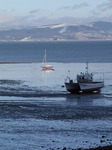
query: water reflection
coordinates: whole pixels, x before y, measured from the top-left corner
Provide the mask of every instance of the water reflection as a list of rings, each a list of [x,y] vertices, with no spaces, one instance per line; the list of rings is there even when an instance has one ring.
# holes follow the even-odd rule
[[[81,106],[85,106],[89,107],[90,106],[94,106],[95,105],[94,101],[100,100],[101,102],[103,99],[103,95],[101,94],[82,94],[80,95],[76,94],[78,95],[67,95],[66,98],[66,102],[70,104],[71,105]]]

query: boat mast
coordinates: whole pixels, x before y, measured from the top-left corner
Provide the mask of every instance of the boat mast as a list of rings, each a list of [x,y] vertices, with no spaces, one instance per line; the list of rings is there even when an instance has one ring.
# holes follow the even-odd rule
[[[88,74],[88,61],[86,64],[86,71]]]
[[[45,66],[46,64],[46,48],[45,50]]]

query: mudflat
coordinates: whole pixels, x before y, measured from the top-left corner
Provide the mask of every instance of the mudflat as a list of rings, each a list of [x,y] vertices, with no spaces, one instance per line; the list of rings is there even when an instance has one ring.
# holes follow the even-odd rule
[[[93,149],[93,148],[97,150],[111,148],[112,144],[112,110],[111,112],[112,101],[105,98],[102,94],[86,95],[74,95],[68,94],[66,95],[58,96],[54,95],[54,97],[50,95],[46,96],[36,97],[31,97],[28,99],[20,97],[11,97],[6,100],[6,96],[2,98],[4,99],[0,101],[0,144],[1,149],[60,149]]]

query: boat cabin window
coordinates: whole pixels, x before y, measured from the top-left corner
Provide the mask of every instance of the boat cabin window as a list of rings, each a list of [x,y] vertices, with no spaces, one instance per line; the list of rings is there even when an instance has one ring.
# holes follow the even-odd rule
[[[81,80],[85,78],[83,76],[79,76],[81,77],[79,77],[77,78]]]

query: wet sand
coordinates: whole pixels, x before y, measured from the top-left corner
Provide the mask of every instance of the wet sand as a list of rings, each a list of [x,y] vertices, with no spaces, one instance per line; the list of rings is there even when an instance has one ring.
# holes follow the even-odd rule
[[[103,148],[108,150],[112,146],[112,117],[111,104],[101,94],[87,95],[72,95],[68,94],[68,95],[60,97],[42,96],[44,97],[31,98],[27,99],[18,97],[19,98],[10,97],[10,100],[4,97],[2,101],[0,101],[0,142],[0,147],[4,150],[8,148],[9,150],[14,149],[40,149],[38,150],[45,149],[55,149],[53,150],[61,149],[65,150],[80,149],[86,149],[95,148],[99,150]],[[102,99],[102,106],[99,100],[99,99]],[[108,145],[109,147],[103,147]]]
[[[46,94],[42,96],[42,94],[37,98],[38,100],[33,99],[28,101],[27,98],[25,102],[25,100],[19,100],[19,96],[18,99],[18,101],[12,101],[8,100],[8,101],[3,100],[3,101],[4,102],[0,101],[0,117],[7,118],[13,118],[17,119],[20,118],[25,118],[25,117],[30,118],[44,119],[51,120],[65,120],[74,119],[72,120],[81,119],[102,119],[111,118],[112,116],[112,111],[111,107],[107,106],[103,106],[103,99],[102,101],[102,105],[98,106],[98,104],[95,105],[95,102],[99,102],[95,99],[101,98],[103,96],[98,94],[90,95],[92,94],[86,95],[72,95],[68,94],[67,97],[65,94],[64,98],[62,93],[62,97],[58,96],[57,98],[56,94],[53,98],[53,94],[48,94],[48,96],[46,99]],[[92,99],[89,98],[93,97],[92,98]],[[23,113],[24,115],[24,117],[23,117]],[[24,98],[24,93],[23,96]],[[35,94],[34,97],[36,96]],[[40,100],[39,98],[40,96]]]

